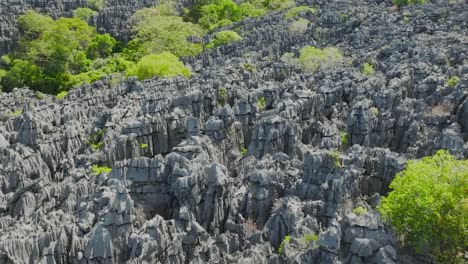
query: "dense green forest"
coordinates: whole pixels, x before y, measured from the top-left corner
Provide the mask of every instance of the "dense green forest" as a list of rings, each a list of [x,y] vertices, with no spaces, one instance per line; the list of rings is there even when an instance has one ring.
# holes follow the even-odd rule
[[[8,54],[2,57],[0,74],[2,91],[10,91],[16,87],[29,87],[33,90],[51,94],[56,94],[99,79],[104,75],[110,76],[111,80],[119,81],[130,75],[143,79],[155,76],[165,77],[190,76],[190,72],[178,58],[188,56],[196,56],[205,49],[209,49],[243,39],[235,31],[220,31],[214,34],[213,40],[206,44],[189,42],[187,37],[194,36],[202,37],[221,26],[227,26],[244,18],[264,15],[269,11],[294,7],[294,2],[277,0],[249,1],[237,4],[231,0],[203,0],[198,2],[190,9],[184,9],[181,17],[172,2],[163,3],[153,7],[140,10],[129,19],[132,40],[125,44],[119,42],[108,34],[101,34],[87,23],[103,5],[102,1],[93,1],[88,5],[94,9],[82,8],[74,10],[72,19],[63,17],[55,20],[48,16],[29,11],[18,19],[20,38],[16,48]]]

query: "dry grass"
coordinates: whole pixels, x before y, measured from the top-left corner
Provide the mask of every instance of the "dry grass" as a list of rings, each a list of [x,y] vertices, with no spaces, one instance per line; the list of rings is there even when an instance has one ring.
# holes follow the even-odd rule
[[[248,219],[247,221],[243,223],[244,230],[247,235],[253,234],[257,229],[257,225],[255,221],[251,219]]]
[[[426,111],[425,115],[428,116],[445,116],[450,115],[450,114],[453,109],[453,104],[450,102],[444,102],[431,108]]]

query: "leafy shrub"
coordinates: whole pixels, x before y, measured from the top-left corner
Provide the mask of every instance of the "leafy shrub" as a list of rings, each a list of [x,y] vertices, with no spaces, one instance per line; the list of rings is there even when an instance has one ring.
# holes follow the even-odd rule
[[[23,110],[21,109],[19,109],[15,111],[9,113],[10,116],[20,116],[23,112]]]
[[[241,149],[241,156],[245,156],[247,153],[248,152],[247,148],[243,147]]]
[[[256,106],[259,112],[263,112],[266,106],[266,102],[265,97],[261,97],[257,100],[256,105]]]
[[[421,4],[425,3],[425,0],[392,0],[392,3],[398,6],[406,5],[417,4]]]
[[[102,143],[102,139],[104,132],[103,128],[102,130],[101,128],[98,132],[92,135],[91,136],[88,142],[88,143],[94,151],[95,151],[103,147],[104,145],[103,141]]]
[[[307,245],[311,242],[309,241],[313,241],[317,242],[319,238],[318,235],[312,234],[305,234],[303,238],[306,245]]]
[[[56,95],[56,98],[62,100],[60,99],[64,99],[67,95],[68,93],[67,91],[63,91],[59,93]]]
[[[292,238],[288,235],[286,236],[285,236],[280,245],[278,249],[278,254],[281,255],[284,253],[284,249],[287,244],[288,244],[291,239]]]
[[[141,145],[140,143],[140,148],[144,150],[148,148],[148,144],[142,143]]]
[[[242,38],[237,32],[228,30],[224,30],[226,31],[222,31],[215,33],[214,37],[206,47],[210,49],[219,46],[224,45],[242,40]]]
[[[299,61],[295,58],[293,53],[287,52],[281,56],[280,60],[285,63],[288,64],[295,66],[297,66],[298,62]]]
[[[177,56],[194,56],[200,53],[203,49],[202,44],[190,42],[186,39],[190,36],[204,36],[204,30],[198,25],[183,21],[182,17],[161,15],[169,12],[163,12],[157,7],[140,10],[129,19],[132,26],[133,38],[128,44],[123,52],[128,60],[136,61],[145,56],[151,54],[155,54],[165,52],[169,52]]]
[[[361,70],[362,74],[369,76],[373,75],[375,72],[375,71],[372,64],[366,63],[365,62]]]
[[[289,31],[298,33],[302,33],[306,32],[309,24],[309,20],[303,18],[299,18],[299,19],[291,23],[291,24],[289,27]]]
[[[112,170],[111,168],[103,166],[102,167],[97,165],[93,165],[91,170],[93,175],[97,176],[103,173],[109,174]]]
[[[370,110],[371,113],[373,117],[378,117],[379,113],[379,109],[375,107],[371,107]]]
[[[78,18],[84,21],[89,21],[89,20],[93,15],[97,14],[97,12],[88,8],[77,8],[77,9],[73,11],[73,13],[74,17]]]
[[[35,93],[35,97],[39,100],[42,100],[46,97],[45,94],[44,94],[40,92],[36,91]]]
[[[333,161],[333,164],[335,168],[343,168],[343,163],[342,165],[341,157],[340,153],[333,151],[335,152],[330,152],[329,154]]]
[[[367,212],[367,209],[361,206],[357,206],[359,207],[354,208],[352,212],[356,215],[359,216],[367,214],[368,210]]]
[[[190,72],[178,58],[174,55],[168,52],[164,52],[159,54],[148,55],[144,57],[133,67],[128,70],[127,76],[137,76],[140,80],[154,77],[154,76],[171,78],[180,75],[188,77],[190,76]]]
[[[257,70],[255,65],[251,63],[244,63],[243,66],[244,69],[252,73],[255,73]]]
[[[94,10],[99,11],[101,10],[104,4],[104,0],[87,0],[87,3],[90,8]]]
[[[292,8],[288,11],[286,13],[284,17],[286,19],[290,19],[298,16],[299,14],[308,12],[315,13],[316,11],[316,9],[306,6],[299,6]]]
[[[424,248],[428,248],[438,258],[441,263],[463,263],[457,256],[465,251],[468,233],[468,160],[457,160],[445,150],[439,150],[435,155],[422,158],[421,160],[412,160],[408,161],[406,168],[395,177],[390,185],[391,191],[388,196],[383,198],[379,209],[384,217],[388,219],[399,235],[403,237],[403,242],[418,251]]]
[[[460,81],[460,78],[457,76],[453,76],[446,81],[446,85],[450,87],[454,87],[457,86]]]
[[[281,10],[293,8],[296,5],[294,0],[263,0],[262,3],[262,4],[266,9],[271,10]]]
[[[314,47],[310,46],[306,46],[300,50],[299,64],[303,69],[308,71],[312,73],[316,72],[319,68],[324,69],[330,68],[335,66],[343,62],[343,57],[341,53],[337,48],[331,47],[321,49]]]
[[[343,147],[348,145],[349,141],[349,134],[347,132],[343,132],[341,135],[340,139],[341,143],[342,148]]]
[[[217,100],[220,105],[224,106],[227,100],[227,92],[225,88],[222,87],[218,89],[217,94]]]

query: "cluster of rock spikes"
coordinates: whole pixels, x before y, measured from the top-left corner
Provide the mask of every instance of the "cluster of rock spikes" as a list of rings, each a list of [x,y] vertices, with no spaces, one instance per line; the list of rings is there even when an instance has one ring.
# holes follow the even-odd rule
[[[311,0],[300,4],[317,6],[317,12],[304,16],[310,22],[304,33],[291,32],[282,13],[273,13],[233,24],[244,40],[207,51],[195,58],[184,59],[194,72],[191,78],[128,80],[114,84],[105,79],[70,91],[64,99],[47,96],[40,98],[28,89],[16,89],[11,93],[0,94],[0,263],[86,263],[91,264],[106,263],[256,263],[424,263],[425,259],[400,250],[396,236],[377,211],[380,197],[388,192],[388,185],[409,159],[420,158],[443,148],[460,157],[468,158],[468,10],[465,5],[437,1],[391,10],[389,1],[375,0],[361,1]],[[342,51],[346,63],[309,73],[280,59],[285,52],[296,53],[306,45],[321,47],[335,47]],[[375,72],[371,75],[361,73],[364,62],[373,65]],[[460,78],[454,85],[446,80],[453,76]]]

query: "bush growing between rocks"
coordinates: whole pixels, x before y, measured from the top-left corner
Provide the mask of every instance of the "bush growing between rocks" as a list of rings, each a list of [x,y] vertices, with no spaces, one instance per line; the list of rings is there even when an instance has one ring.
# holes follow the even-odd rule
[[[390,184],[391,191],[388,196],[383,198],[379,209],[384,217],[388,220],[403,239],[403,243],[418,251],[429,249],[438,259],[442,263],[463,263],[462,255],[466,250],[468,234],[468,160],[457,160],[445,150],[439,150],[435,155],[422,158],[421,160],[409,160],[406,169],[399,173]]]
[[[77,9],[73,11],[73,16],[76,18],[78,18],[86,22],[89,21],[89,20],[92,16],[97,14],[97,12],[88,8],[77,8]]]
[[[261,97],[257,100],[256,105],[259,112],[263,112],[266,106],[266,101],[264,97]]]
[[[297,33],[303,33],[307,31],[309,23],[309,20],[303,18],[299,18],[299,19],[291,23],[291,24],[289,27],[289,31]]]
[[[363,75],[369,76],[373,75],[375,72],[373,65],[368,63],[364,63],[364,64],[361,71]]]
[[[398,6],[406,5],[417,4],[421,4],[425,3],[425,0],[392,0],[392,3]]]
[[[342,133],[342,134],[340,138],[342,148],[343,147],[344,147],[348,146],[349,140],[349,134],[346,132]]]
[[[367,214],[368,210],[367,212],[367,209],[361,206],[357,206],[359,207],[354,208],[352,212],[356,215],[359,216]]]
[[[303,238],[306,245],[306,246],[312,241],[317,242],[319,238],[318,235],[312,234],[305,234]]]
[[[460,78],[457,76],[453,76],[451,77],[446,81],[446,85],[450,87],[454,87],[457,86],[460,81]]]
[[[103,166],[102,167],[97,165],[93,165],[91,170],[93,175],[97,176],[103,173],[109,174],[112,170],[111,168]]]
[[[338,49],[333,47],[329,47],[322,49],[310,46],[306,46],[300,50],[299,64],[303,69],[312,73],[316,72],[319,69],[325,69],[337,66],[338,65],[343,62],[343,57],[341,53]]]
[[[290,242],[291,238],[289,235],[286,235],[282,241],[278,249],[278,254],[281,255],[284,253],[284,249],[286,245]]]
[[[129,69],[126,76],[137,76],[139,80],[151,78],[155,76],[160,77],[165,77],[169,78],[181,75],[182,76],[189,77],[190,73],[189,69],[185,67],[183,63],[179,61],[177,57],[171,53],[167,52],[162,52],[164,53],[148,55],[142,58],[134,67]]]
[[[206,45],[206,48],[211,49],[219,46],[224,45],[242,40],[242,38],[237,32],[228,30],[224,30],[226,31],[221,31],[216,33],[210,43]]]
[[[142,143],[141,145],[140,143],[140,148],[144,150],[148,148],[148,144]]]
[[[100,11],[104,5],[104,0],[87,0],[87,3],[90,8],[96,11]]]
[[[284,17],[286,19],[291,19],[297,17],[299,14],[308,12],[315,13],[316,11],[316,9],[306,6],[299,6],[292,8],[288,11],[286,13]]]
[[[56,95],[57,100],[58,99],[61,100],[65,98],[68,94],[68,93],[67,91],[63,91],[59,93]]]

